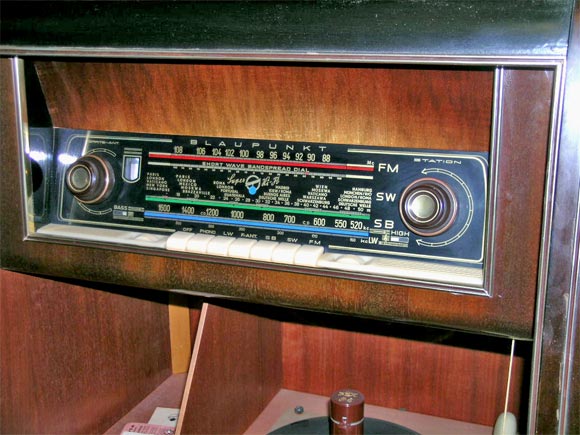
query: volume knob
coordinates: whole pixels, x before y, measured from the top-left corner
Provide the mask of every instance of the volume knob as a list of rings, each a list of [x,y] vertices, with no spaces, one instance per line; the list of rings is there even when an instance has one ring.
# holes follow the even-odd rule
[[[457,215],[457,199],[452,189],[445,183],[437,179],[431,178],[423,178],[412,183],[403,191],[399,205],[399,209],[402,220],[409,230],[418,235],[425,236],[436,236],[446,231],[453,223]]]
[[[114,186],[114,172],[110,164],[105,158],[92,154],[80,158],[71,165],[67,170],[65,176],[67,187],[74,196],[80,201],[87,204],[96,204],[105,200],[110,194]]]

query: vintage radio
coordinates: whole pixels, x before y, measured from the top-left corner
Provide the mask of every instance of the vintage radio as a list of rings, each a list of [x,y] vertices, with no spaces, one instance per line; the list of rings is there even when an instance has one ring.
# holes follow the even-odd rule
[[[488,153],[481,153],[255,139],[165,135],[60,129],[35,129],[30,136],[28,154],[38,170],[54,175],[47,186],[36,190],[33,207],[38,229],[35,235],[124,246],[128,249],[133,246],[254,262],[265,267],[296,266],[326,273],[342,273],[372,279],[399,278],[471,291],[481,291],[483,285],[488,181]]]
[[[489,325],[489,319],[518,319],[513,326],[516,335],[530,335],[534,291],[544,281],[542,232],[551,223],[545,207],[550,201],[551,184],[545,184],[553,169],[554,132],[544,129],[549,111],[535,112],[521,100],[530,86],[536,87],[541,104],[548,104],[561,75],[482,62],[465,66],[428,63],[417,65],[347,63],[343,61],[301,63],[182,60],[178,62],[58,59],[11,59],[14,84],[18,92],[18,147],[26,222],[23,249],[55,244],[65,249],[88,249],[102,260],[105,277],[119,265],[113,259],[127,254],[181,269],[179,273],[147,280],[148,284],[161,289],[264,300],[278,304],[424,322],[503,333],[505,324]],[[424,318],[420,307],[429,305],[430,297],[402,298],[405,309],[392,308],[388,297],[436,289],[433,300],[442,301],[461,295],[483,296],[472,309],[494,311],[494,315],[459,316],[450,308],[446,319]],[[63,264],[63,276],[93,275],[92,266],[79,256],[76,264]],[[134,277],[119,271],[124,284],[141,285],[142,275]],[[213,275],[215,269],[223,270],[225,281]],[[525,128],[510,121],[526,118]],[[339,299],[328,289],[338,284]],[[514,305],[523,315],[513,317]],[[508,262],[518,256],[517,268]]]

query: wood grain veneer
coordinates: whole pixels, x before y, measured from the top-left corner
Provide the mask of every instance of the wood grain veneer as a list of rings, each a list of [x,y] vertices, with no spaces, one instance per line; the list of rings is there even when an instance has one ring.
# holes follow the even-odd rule
[[[195,343],[177,430],[177,434],[242,433],[256,418],[281,387],[282,370],[280,322],[275,320],[245,312],[208,304],[203,304],[199,327]]]
[[[340,388],[353,388],[363,392],[367,403],[385,407],[491,426],[504,408],[507,380],[509,369],[509,341],[495,343],[495,347],[487,348],[483,342],[472,347],[461,347],[449,339],[453,335],[442,331],[429,337],[433,330],[410,338],[389,334],[389,326],[375,323],[373,332],[357,330],[360,325],[343,318],[346,329],[325,326],[290,323],[283,323],[284,388],[328,396]],[[515,356],[512,372],[512,384],[510,389],[509,410],[517,416],[522,416],[521,402],[525,376],[526,362],[524,356]]]
[[[550,250],[546,293],[540,295],[535,342],[538,351],[532,386],[533,404],[528,431],[539,433],[580,433],[580,291],[578,271],[580,267],[579,208],[580,164],[580,96],[580,1],[575,1],[566,62],[563,72],[565,79],[559,129],[559,140],[554,191],[554,223],[550,236]]]
[[[169,293],[169,298],[168,315],[171,346],[172,370],[174,374],[187,372],[191,356],[192,341],[191,338],[192,334],[191,329],[191,310],[188,305],[186,296],[173,293]]]
[[[59,62],[37,62],[36,66],[55,126],[71,128],[214,136],[378,145],[382,146],[486,151],[489,147],[493,75],[491,70],[471,71],[451,69],[391,68],[378,67],[279,65],[240,65]]]
[[[355,318],[220,301],[213,301],[203,306],[182,412],[182,433],[234,433],[245,430],[280,388],[330,397],[339,388],[354,388],[362,391],[368,404],[489,426],[493,425],[504,408],[507,383],[510,367],[510,339],[486,338],[423,327],[412,327]],[[526,383],[531,347],[527,342],[518,342],[513,363],[509,399],[509,410],[524,421],[526,416]]]
[[[174,374],[168,378],[158,387],[112,426],[105,431],[103,435],[121,435],[125,425],[131,423],[147,423],[158,407],[178,409],[182,398],[187,377],[187,373]]]
[[[49,434],[67,433],[86,434],[102,433],[153,390],[171,374],[171,363],[166,296],[161,293],[142,290],[131,294],[115,289],[118,294],[94,287],[86,287],[0,270],[0,423],[0,432],[8,434],[24,433]]]

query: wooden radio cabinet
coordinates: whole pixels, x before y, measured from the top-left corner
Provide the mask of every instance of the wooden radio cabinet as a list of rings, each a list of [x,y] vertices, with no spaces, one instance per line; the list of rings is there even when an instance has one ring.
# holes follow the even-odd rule
[[[156,405],[180,409],[178,433],[265,433],[292,419],[294,406],[303,405],[307,416],[326,414],[326,398],[337,388],[358,388],[366,394],[368,415],[387,419],[422,433],[488,433],[504,409],[516,415],[519,432],[572,433],[580,431],[578,390],[578,201],[580,174],[578,119],[580,50],[577,1],[501,5],[491,2],[243,2],[3,2],[0,48],[1,184],[0,191],[0,433],[120,433],[126,422],[145,422]],[[62,217],[54,196],[64,184],[51,167],[68,156],[55,153],[59,142],[50,135],[44,156],[53,163],[35,161],[27,147],[37,127],[50,131],[84,131],[105,143],[115,134],[153,138],[197,136],[373,147],[378,152],[395,149],[486,155],[486,196],[468,200],[485,208],[480,281],[474,285],[388,274],[379,275],[360,269],[309,268],[297,263],[266,262],[133,245],[110,239],[68,237],[42,231]],[[354,265],[362,256],[344,256]]]

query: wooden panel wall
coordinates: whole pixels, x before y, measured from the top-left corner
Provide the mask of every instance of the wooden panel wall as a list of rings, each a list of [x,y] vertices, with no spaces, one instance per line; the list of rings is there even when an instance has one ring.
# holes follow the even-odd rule
[[[369,404],[467,422],[492,426],[504,408],[510,360],[511,340],[465,334],[449,331],[342,316],[291,310],[213,300],[203,311],[190,378],[182,423],[187,433],[222,431],[229,425],[243,430],[249,419],[265,406],[268,397],[280,388],[326,396],[340,388],[354,388],[363,392]],[[508,409],[520,418],[520,428],[525,427],[527,407],[526,397],[532,343],[518,341],[513,365]],[[244,405],[239,401],[244,396]]]
[[[215,434],[243,433],[258,416],[281,387],[282,374],[281,341],[281,326],[279,321],[249,313],[213,305],[205,304],[202,308],[198,332],[193,352],[191,365],[181,410],[177,433],[190,434]]]
[[[491,70],[467,71],[448,69],[426,69],[340,66],[242,65],[44,62],[36,63],[54,125],[61,127],[103,130],[214,136],[378,145],[382,146],[485,151],[489,149],[493,74]]]
[[[398,336],[401,326],[393,327],[395,334],[389,334],[389,325],[374,323],[372,333],[368,328],[369,324],[352,322],[343,319],[346,329],[294,323],[283,323],[284,388],[329,396],[338,388],[353,388],[362,391],[366,398],[366,403],[446,418],[491,426],[504,408],[507,381],[509,370],[509,340],[495,343],[491,348],[483,340],[472,347],[453,343],[453,333],[441,331],[437,333],[427,330],[413,338]],[[526,357],[521,355],[515,358],[512,373],[509,404],[510,411],[525,420],[525,402],[526,381]],[[525,343],[520,342],[524,356],[529,346]]]
[[[148,291],[76,285],[0,270],[0,433],[66,433],[87,434],[102,433],[128,411],[171,374],[171,363],[166,294]]]

